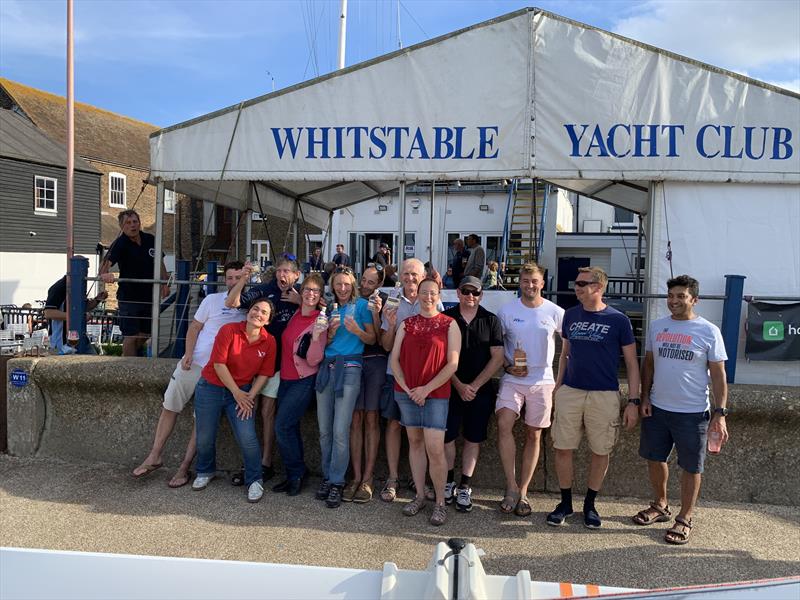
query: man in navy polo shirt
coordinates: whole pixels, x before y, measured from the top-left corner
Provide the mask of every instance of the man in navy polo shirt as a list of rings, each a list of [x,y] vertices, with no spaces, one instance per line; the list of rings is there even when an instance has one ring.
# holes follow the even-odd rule
[[[100,275],[109,275],[110,268],[115,264],[119,264],[119,275],[121,279],[152,279],[154,270],[155,250],[155,237],[141,230],[141,221],[137,212],[131,209],[120,212],[118,217],[121,234],[112,244],[100,269]],[[152,284],[120,281],[117,293],[118,312],[123,339],[123,356],[137,356],[150,336],[152,321]],[[161,261],[161,280],[167,279],[166,268]],[[161,291],[162,298],[169,294],[169,287],[164,284]],[[113,276],[102,278],[107,282],[113,281]]]

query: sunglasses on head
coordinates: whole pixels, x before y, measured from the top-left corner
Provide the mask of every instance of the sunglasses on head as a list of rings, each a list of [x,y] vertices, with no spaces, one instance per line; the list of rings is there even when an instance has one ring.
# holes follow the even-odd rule
[[[375,268],[378,272],[382,272],[384,269],[383,265],[379,263],[368,263],[366,268]]]
[[[477,290],[473,289],[469,290],[467,289],[460,289],[460,292],[465,295],[470,295],[474,297],[478,297],[482,294],[482,290]]]
[[[575,286],[578,287],[582,288],[597,282],[591,281],[580,280],[576,280],[574,283]]]
[[[288,253],[282,253],[281,256],[282,258],[294,261],[295,260],[297,260],[296,256],[294,254]]]
[[[354,272],[352,268],[348,267],[337,267],[334,271],[335,274],[343,273],[344,274],[353,274]]]

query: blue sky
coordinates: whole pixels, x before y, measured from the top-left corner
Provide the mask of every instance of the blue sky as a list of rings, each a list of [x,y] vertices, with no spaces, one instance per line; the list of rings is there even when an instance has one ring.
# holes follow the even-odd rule
[[[269,92],[274,84],[278,90],[336,69],[339,0],[231,0],[227,1],[163,0],[75,0],[76,51],[76,99],[164,127]],[[800,0],[725,1],[709,0],[588,1],[426,0],[349,0],[347,50],[348,66],[397,49],[399,8],[399,41],[406,46],[531,5],[800,92]],[[57,94],[65,95],[66,0],[0,0],[0,75]]]

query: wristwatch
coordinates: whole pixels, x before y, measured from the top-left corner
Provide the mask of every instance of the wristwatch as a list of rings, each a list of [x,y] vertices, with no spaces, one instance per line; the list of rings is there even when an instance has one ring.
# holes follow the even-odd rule
[[[640,398],[629,398],[628,401],[629,404],[633,404],[636,406],[640,406],[641,402]]]
[[[730,412],[728,408],[722,407],[718,407],[714,409],[714,414],[716,415],[720,415],[724,417],[727,417],[729,413]]]

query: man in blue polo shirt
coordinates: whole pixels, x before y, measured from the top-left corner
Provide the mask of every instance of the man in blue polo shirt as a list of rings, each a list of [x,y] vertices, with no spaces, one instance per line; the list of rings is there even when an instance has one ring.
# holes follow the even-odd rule
[[[101,276],[107,274],[113,265],[118,264],[120,279],[153,279],[155,252],[155,236],[142,231],[140,217],[134,209],[119,212],[118,219],[121,233],[111,246],[99,271]],[[150,336],[152,321],[152,284],[120,281],[117,293],[119,325],[123,335],[123,356],[137,356]],[[169,293],[169,286],[161,284],[161,296],[166,297]],[[161,265],[161,279],[165,280],[168,276],[162,260]],[[104,281],[109,282],[113,281],[113,277],[105,277]]]

